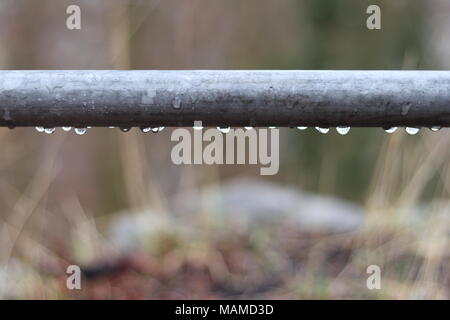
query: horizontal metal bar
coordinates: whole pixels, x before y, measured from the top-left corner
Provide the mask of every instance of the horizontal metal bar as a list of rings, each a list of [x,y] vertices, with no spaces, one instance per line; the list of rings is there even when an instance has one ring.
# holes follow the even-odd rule
[[[118,126],[122,127],[143,126],[192,126],[195,120],[201,120],[204,126],[311,126],[329,127],[340,126],[382,127],[405,126],[450,126],[450,72],[446,71],[108,71],[0,71],[0,126],[42,126],[46,127],[65,126],[85,127],[90,126]]]

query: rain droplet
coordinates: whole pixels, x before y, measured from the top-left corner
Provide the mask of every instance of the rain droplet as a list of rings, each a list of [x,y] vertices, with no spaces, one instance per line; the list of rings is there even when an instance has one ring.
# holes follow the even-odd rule
[[[44,128],[44,132],[47,134],[51,134],[55,132],[56,129],[54,128]]]
[[[254,128],[251,126],[245,126],[244,129],[248,131],[248,130],[252,130]]]
[[[151,128],[151,131],[154,133],[158,133],[162,131],[165,127],[153,127],[155,128]]]
[[[393,127],[385,129],[385,132],[388,133],[393,133],[399,128],[397,127]]]
[[[217,128],[221,133],[225,133],[225,134],[229,132],[231,128],[230,127],[226,127],[220,128],[222,127],[217,127]]]
[[[406,132],[411,135],[414,135],[418,133],[420,129],[419,128],[411,127],[406,127]]]
[[[114,126],[109,126],[108,128],[112,129],[116,128]]]
[[[71,127],[67,127],[66,126],[62,127],[63,130],[67,132],[71,130],[73,128]]]
[[[439,126],[434,126],[430,128],[430,130],[435,132],[440,130],[442,128]]]
[[[349,127],[337,127],[336,129],[339,134],[344,135],[348,134],[351,128]]]
[[[408,103],[404,105],[403,104],[401,113],[403,116],[407,115],[411,107],[411,103]]]
[[[173,108],[178,109],[182,108],[181,107],[181,102],[179,98],[176,98],[174,99],[172,104]]]
[[[267,128],[272,129],[276,129],[276,126],[270,126]]]
[[[317,130],[321,133],[326,134],[328,133],[330,129],[329,128],[315,127],[316,129]]]
[[[131,129],[131,127],[120,127],[120,130],[123,132],[129,132]]]
[[[301,126],[299,127],[297,127],[297,129],[301,130],[305,130],[309,127]]]
[[[40,127],[38,126],[34,128],[36,129],[36,130],[41,133],[44,132],[45,128],[44,130],[44,127]]]
[[[150,127],[142,127],[140,128],[143,133],[147,133],[151,131],[153,129]]]
[[[75,133],[79,135],[83,135],[87,132],[87,128],[75,128]]]

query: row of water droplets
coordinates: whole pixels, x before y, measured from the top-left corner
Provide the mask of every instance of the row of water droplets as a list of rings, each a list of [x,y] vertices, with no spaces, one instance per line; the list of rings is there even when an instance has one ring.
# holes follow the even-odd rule
[[[157,133],[162,131],[166,128],[161,126],[159,127],[141,127],[140,130],[144,133],[150,133],[148,132]],[[34,128],[41,133],[52,134],[56,131],[56,127],[48,128],[40,126]],[[79,135],[84,135],[90,127],[84,127],[80,128],[74,128],[75,133]],[[218,130],[223,133],[227,133],[232,129],[229,127],[217,127]],[[119,129],[124,132],[130,131],[133,127],[120,127]],[[62,127],[62,130],[68,132],[72,130],[72,127]],[[193,126],[194,130],[202,130],[204,127],[197,127]],[[245,127],[246,130],[250,130],[254,127]],[[116,128],[111,126],[108,128]],[[275,128],[274,126],[270,128]]]
[[[349,133],[351,128],[347,126],[348,127],[336,127],[336,131],[341,135],[345,135]],[[408,134],[413,135],[417,134],[420,130],[420,128],[414,127],[406,127],[405,130]],[[315,127],[316,130],[323,134],[327,134],[330,130],[330,128],[326,127]],[[386,128],[384,129],[386,133],[393,133],[397,131],[398,127],[389,127],[391,128]],[[429,128],[433,131],[435,132],[438,131],[442,128],[438,126],[434,126]],[[305,130],[309,127],[296,127],[300,130]]]
[[[158,133],[162,131],[166,127],[141,127],[140,130],[144,133]],[[48,128],[39,126],[35,128],[37,131],[42,133],[51,134],[55,132],[57,128]],[[349,133],[351,128],[342,126],[340,127],[336,127],[336,131],[341,135],[345,135]],[[90,127],[75,127],[74,130],[76,134],[80,135],[84,135]],[[405,129],[408,134],[413,135],[417,134],[421,129],[414,127],[406,127]],[[323,134],[326,134],[330,131],[330,127],[315,127],[316,130]],[[229,132],[231,128],[229,127],[216,127],[220,132],[225,134]],[[398,127],[392,127],[390,128],[386,128],[385,132],[389,133],[393,133],[397,131]],[[130,131],[132,127],[120,127],[120,131],[126,132]],[[438,126],[434,126],[429,129],[434,131],[438,131],[442,128]],[[72,127],[62,127],[62,130],[67,132],[72,130]],[[301,126],[296,128],[303,131],[309,128],[308,127]],[[204,128],[195,126],[192,128],[195,130],[201,130]],[[245,129],[247,130],[251,130],[254,128],[250,126],[246,126]],[[275,129],[276,127],[271,126],[270,129]],[[111,128],[116,128],[114,127],[108,127]]]
[[[56,130],[56,128],[54,127],[49,128],[45,127],[44,127],[39,126],[34,128],[39,132],[49,134],[53,134]],[[75,128],[74,130],[76,134],[80,135],[84,135],[90,127],[83,127],[81,128]],[[67,132],[71,130],[73,128],[71,127],[67,127],[65,126],[61,128],[65,131]]]
[[[141,127],[140,130],[144,133],[150,133],[148,132],[156,133],[160,132],[165,128],[163,127]],[[49,134],[55,133],[56,129],[55,127],[49,128],[39,126],[34,128],[39,132]],[[75,129],[74,127],[74,132],[79,135],[84,135],[90,127],[76,127]],[[119,129],[124,132],[128,132],[133,128],[129,127],[120,127]],[[72,127],[68,127],[64,126],[63,125],[62,130],[68,132],[72,130]],[[111,126],[110,126],[109,128],[116,128]]]

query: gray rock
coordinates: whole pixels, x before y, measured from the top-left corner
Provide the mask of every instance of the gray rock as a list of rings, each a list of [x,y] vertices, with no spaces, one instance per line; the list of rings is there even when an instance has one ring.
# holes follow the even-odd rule
[[[341,232],[354,231],[362,224],[364,215],[363,209],[351,203],[328,196],[309,194],[294,188],[280,185],[262,180],[252,179],[237,179],[218,185],[212,185],[200,190],[192,190],[176,196],[171,202],[170,213],[159,213],[149,210],[138,213],[123,213],[112,224],[110,230],[110,238],[117,247],[126,250],[142,246],[151,237],[165,231],[179,233],[191,233],[198,232],[195,227],[194,215],[200,212],[219,215],[225,220],[243,228],[256,227],[261,224],[284,225],[303,231],[320,232]]]
[[[342,232],[355,230],[361,225],[363,217],[363,209],[351,203],[328,196],[305,193],[291,187],[282,186],[272,183],[256,180],[243,180],[239,179],[226,183],[221,190],[221,197],[220,210],[224,214],[248,223],[264,222],[269,223],[285,223],[304,231]]]

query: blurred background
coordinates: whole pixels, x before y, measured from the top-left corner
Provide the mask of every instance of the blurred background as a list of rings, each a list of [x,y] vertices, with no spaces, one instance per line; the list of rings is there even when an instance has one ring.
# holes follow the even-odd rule
[[[334,129],[325,135],[314,130],[280,129],[280,172],[274,177],[262,177],[257,166],[174,166],[170,160],[170,127],[157,134],[143,134],[137,128],[125,133],[117,129],[92,128],[83,137],[60,129],[50,136],[30,128],[0,129],[0,298],[7,299],[163,299],[208,298],[351,299],[450,299],[449,244],[450,141],[448,128],[435,132],[425,128],[412,137],[401,129],[390,135],[380,128],[366,129],[353,128],[347,136],[340,136]],[[327,0],[1,0],[0,5],[0,69],[447,69],[450,65],[449,0],[399,0],[395,1]],[[369,31],[366,27],[366,9],[372,3],[382,7],[382,30]],[[66,268],[75,263],[83,270],[82,290],[66,289]],[[73,3],[81,7],[81,30],[66,29],[66,8]],[[368,265],[381,267],[381,290],[369,290],[366,285]]]

